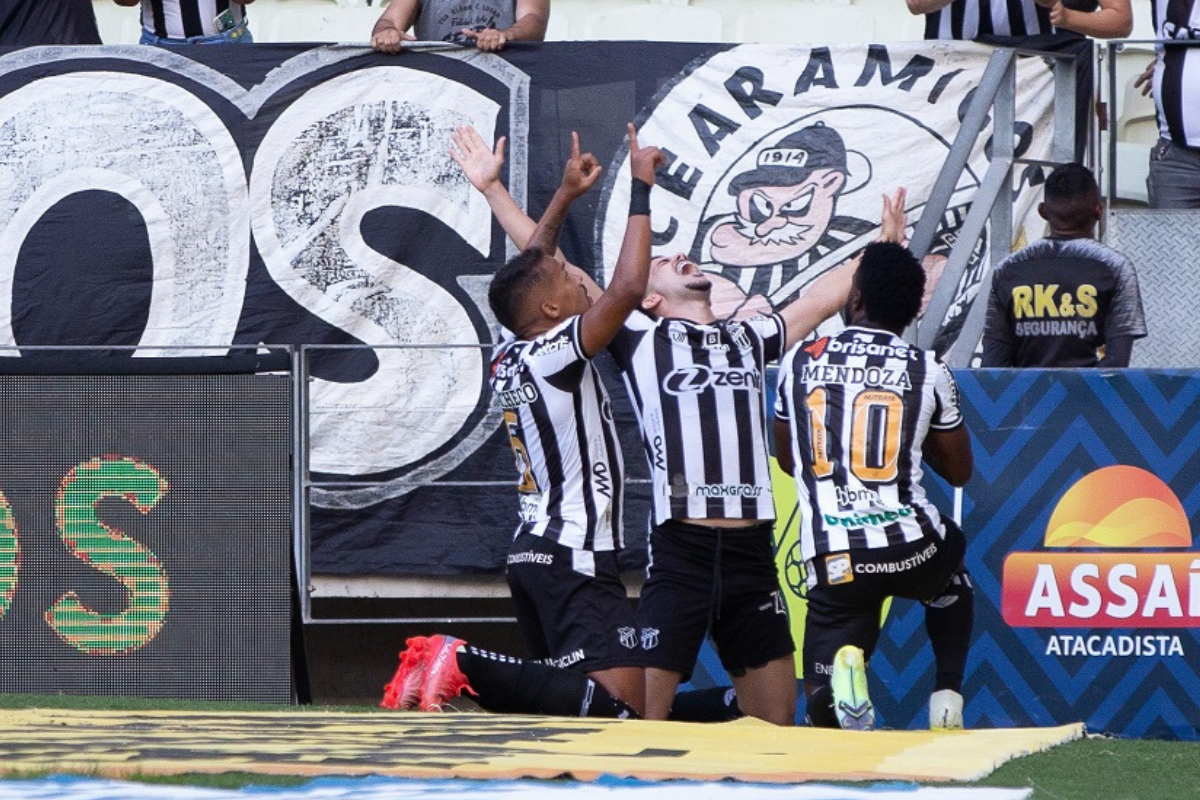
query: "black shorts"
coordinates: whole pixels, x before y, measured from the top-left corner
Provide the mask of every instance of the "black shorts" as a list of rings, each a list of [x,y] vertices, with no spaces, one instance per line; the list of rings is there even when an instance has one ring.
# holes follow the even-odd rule
[[[637,614],[647,666],[681,673],[686,681],[690,677],[706,632],[710,631],[724,668],[733,676],[795,652],[786,607],[778,582],[772,533],[774,523],[767,522],[749,528],[733,529],[693,525],[671,520],[653,529],[650,536],[650,562]]]
[[[966,549],[965,535],[951,519],[943,518],[947,534],[945,539],[926,537],[916,541],[885,548],[843,551],[821,555],[806,564],[809,579],[803,653],[805,683],[828,684],[835,654],[840,647],[850,644],[860,647],[868,658],[873,654],[879,638],[883,604],[888,597],[900,597],[926,602],[941,594],[962,564]]]
[[[642,666],[642,655],[634,611],[620,578],[615,553],[574,550],[539,536],[521,533],[514,540],[507,559],[507,579],[516,608],[517,619],[530,657],[547,664],[590,672],[617,667]]]

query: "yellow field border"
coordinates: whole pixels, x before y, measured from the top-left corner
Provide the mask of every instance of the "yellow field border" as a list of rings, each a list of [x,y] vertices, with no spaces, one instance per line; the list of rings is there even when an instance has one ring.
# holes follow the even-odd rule
[[[8,770],[87,772],[117,779],[134,773],[239,772],[315,776],[371,774],[417,778],[505,779],[570,777],[589,781],[603,775],[650,780],[681,779],[699,781],[734,779],[752,782],[795,782],[834,780],[973,781],[985,776],[1005,761],[1083,737],[1083,724],[1041,729],[990,729],[955,732],[901,731],[858,732],[776,727],[750,719],[720,725],[477,714],[290,712],[115,711],[24,709],[0,711],[0,763]]]

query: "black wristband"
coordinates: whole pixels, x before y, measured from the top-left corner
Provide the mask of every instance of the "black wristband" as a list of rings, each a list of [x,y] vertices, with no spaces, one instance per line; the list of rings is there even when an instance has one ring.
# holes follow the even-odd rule
[[[642,215],[650,215],[650,202],[651,184],[648,183],[638,178],[634,177],[632,180],[629,211],[629,216]]]

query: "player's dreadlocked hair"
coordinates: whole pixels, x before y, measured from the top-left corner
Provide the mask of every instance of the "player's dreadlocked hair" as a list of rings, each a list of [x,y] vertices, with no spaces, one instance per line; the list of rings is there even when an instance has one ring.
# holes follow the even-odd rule
[[[913,254],[901,245],[889,242],[874,242],[865,248],[864,255],[855,275],[854,282],[860,292],[869,321],[896,332],[902,331],[917,315],[924,292],[925,278],[924,270]]]
[[[531,290],[537,283],[539,276],[536,268],[546,254],[539,246],[533,246],[522,251],[496,271],[490,284],[488,294],[488,301],[493,313],[500,324],[514,333],[518,332],[522,324],[521,314]]]

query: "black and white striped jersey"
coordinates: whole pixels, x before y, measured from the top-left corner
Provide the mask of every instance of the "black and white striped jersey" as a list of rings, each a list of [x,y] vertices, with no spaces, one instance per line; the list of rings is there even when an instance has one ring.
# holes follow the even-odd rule
[[[636,311],[608,348],[622,370],[637,411],[651,473],[655,524],[671,519],[774,519],[766,434],[766,412],[763,385],[765,364],[780,357],[785,339],[785,322],[778,316],[702,324],[680,319],[658,318]]]
[[[217,15],[228,9],[238,23],[244,16],[244,5],[227,0],[142,0],[143,27],[160,38],[181,39],[218,33],[214,20]]]
[[[803,343],[789,351],[781,363],[775,416],[790,425],[798,496],[803,513],[800,530],[802,557],[807,560],[826,553],[865,548],[880,548],[920,539],[926,535],[944,538],[946,532],[937,508],[927,499],[922,483],[922,448],[929,429],[950,430],[962,424],[957,386],[949,370],[930,352],[924,351],[883,330],[853,326],[837,335]]]
[[[623,484],[622,461],[610,400],[596,370],[580,345],[580,317],[574,317],[533,340],[512,340],[502,343],[492,362],[490,384],[503,411],[504,424],[516,461],[521,520],[517,532],[543,536],[576,550],[613,551],[622,545],[621,517]]]
[[[1187,147],[1200,147],[1200,46],[1174,46],[1160,45],[1153,78],[1153,93],[1155,100],[1161,137]],[[1151,0],[1156,38],[1164,40],[1200,40],[1200,5],[1194,0]]]
[[[1053,33],[1054,29],[1049,17],[1049,10],[1030,0],[953,0],[949,5],[925,15],[926,21],[925,39],[969,40],[988,35],[1007,36],[1024,36]]]

